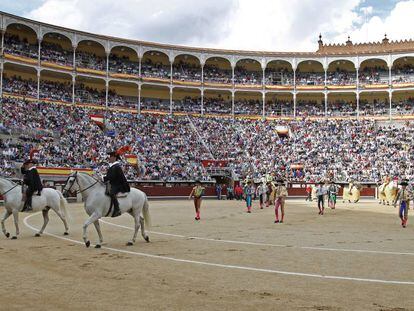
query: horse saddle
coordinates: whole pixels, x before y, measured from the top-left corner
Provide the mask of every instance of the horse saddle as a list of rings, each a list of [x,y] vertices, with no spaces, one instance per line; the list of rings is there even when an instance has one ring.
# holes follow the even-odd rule
[[[128,193],[119,193],[115,196],[118,198],[124,198],[128,196]]]

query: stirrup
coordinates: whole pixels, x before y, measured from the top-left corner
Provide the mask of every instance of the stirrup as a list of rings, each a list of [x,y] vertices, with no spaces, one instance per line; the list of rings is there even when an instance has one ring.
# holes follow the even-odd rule
[[[23,212],[28,212],[33,210],[32,206],[29,206],[29,205],[25,203],[23,206],[22,210],[20,211]]]

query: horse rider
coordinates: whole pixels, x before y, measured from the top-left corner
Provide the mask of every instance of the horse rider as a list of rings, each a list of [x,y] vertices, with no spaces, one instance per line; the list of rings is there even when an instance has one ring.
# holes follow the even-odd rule
[[[113,209],[112,217],[116,217],[122,215],[119,207],[119,203],[117,199],[117,193],[125,193],[130,192],[130,187],[124,174],[121,165],[119,161],[120,159],[120,155],[118,151],[113,151],[108,153],[109,157],[109,168],[105,177],[104,176],[104,181],[107,185],[105,193],[110,196],[113,203],[114,211]]]
[[[35,165],[36,165],[36,160],[30,159],[23,163],[23,165],[21,168],[21,172],[23,175],[23,194],[24,205],[22,211],[32,211],[32,197],[35,192],[37,192],[37,195],[41,195],[41,192],[43,188],[42,182],[39,175]],[[26,188],[26,191],[24,191],[24,188]]]

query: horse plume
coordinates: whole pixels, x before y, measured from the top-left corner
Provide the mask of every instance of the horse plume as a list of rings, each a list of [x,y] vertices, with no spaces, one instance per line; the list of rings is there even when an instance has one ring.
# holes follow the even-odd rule
[[[38,149],[34,149],[34,148],[30,150],[29,156],[30,160],[33,160],[33,156],[37,153],[39,153],[39,150]]]
[[[126,153],[126,152],[130,152],[132,151],[132,147],[128,145],[126,146],[124,146],[120,148],[116,151],[117,155],[122,155]]]

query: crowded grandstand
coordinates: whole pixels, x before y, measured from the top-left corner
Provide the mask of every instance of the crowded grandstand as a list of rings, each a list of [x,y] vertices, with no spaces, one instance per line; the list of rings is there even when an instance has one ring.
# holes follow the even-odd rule
[[[349,40],[343,45],[326,45],[319,36],[319,49],[314,53],[270,53],[200,49],[147,43],[88,34],[31,21],[2,13],[1,62],[0,168],[4,176],[16,176],[20,165],[32,149],[37,149],[39,166],[50,167],[91,168],[98,172],[102,170],[107,151],[117,146],[130,145],[142,166],[139,171],[127,166],[128,179],[175,181],[212,180],[211,168],[218,162],[225,175],[235,180],[248,177],[258,179],[269,173],[294,181],[314,182],[327,178],[343,181],[378,182],[385,176],[413,179],[414,175],[413,154],[414,125],[411,120],[414,115],[414,42],[392,42],[385,36],[381,43],[354,44]],[[97,126],[90,116],[102,117],[103,126]],[[278,128],[288,129],[287,133],[280,134]]]

